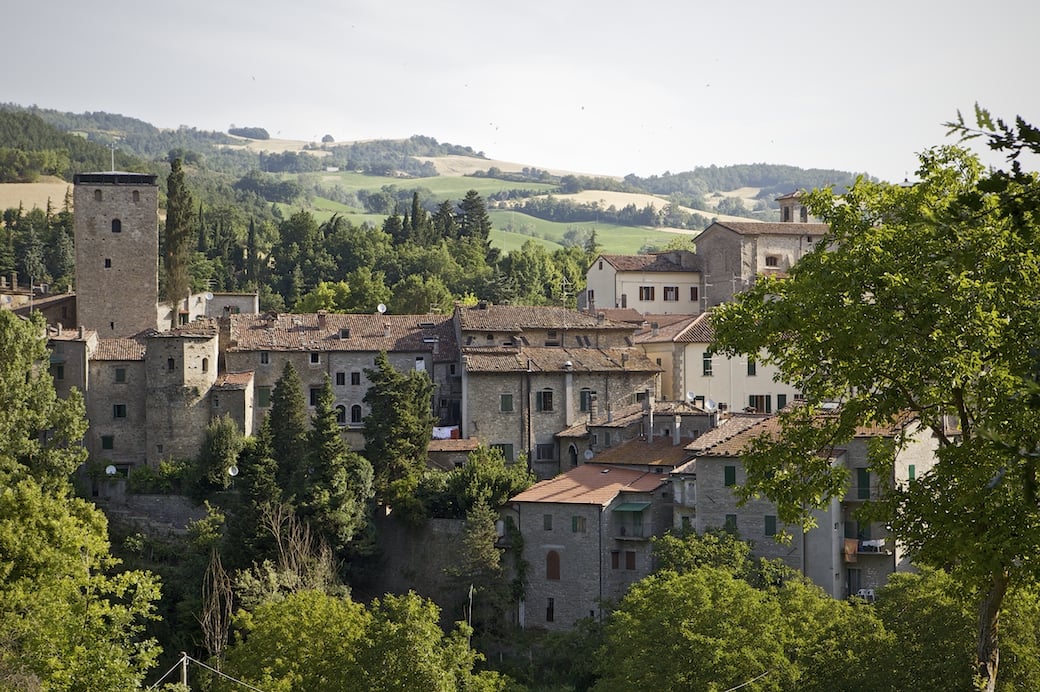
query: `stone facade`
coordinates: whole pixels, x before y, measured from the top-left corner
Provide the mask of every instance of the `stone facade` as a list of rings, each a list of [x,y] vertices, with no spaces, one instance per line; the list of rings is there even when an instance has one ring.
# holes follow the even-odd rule
[[[155,175],[112,172],[77,174],[74,181],[74,228],[76,259],[77,318],[80,324],[97,331],[102,338],[130,336],[157,327],[158,279],[158,188]]]

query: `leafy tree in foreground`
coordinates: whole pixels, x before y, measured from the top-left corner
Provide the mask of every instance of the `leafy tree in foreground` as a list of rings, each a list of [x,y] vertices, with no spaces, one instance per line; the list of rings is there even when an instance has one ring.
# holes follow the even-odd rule
[[[122,690],[137,687],[159,653],[155,642],[142,636],[144,621],[151,617],[159,586],[149,574],[136,571],[114,572],[119,562],[111,556],[105,518],[93,505],[72,496],[68,476],[86,457],[80,440],[86,428],[82,399],[75,394],[67,400],[57,399],[46,367],[47,357],[42,320],[24,321],[9,311],[0,311],[0,462],[0,688]]]
[[[1040,268],[1035,249],[1040,242],[1036,202],[1040,188],[1032,174],[1014,178],[984,172],[976,157],[957,147],[944,147],[921,155],[920,182],[909,188],[861,180],[840,198],[823,189],[804,196],[811,213],[831,225],[828,236],[794,266],[788,278],[761,277],[737,302],[720,307],[713,315],[718,350],[729,355],[768,352],[782,379],[798,386],[810,404],[781,413],[783,433],[775,439],[760,438],[744,455],[747,477],[744,494],[763,494],[777,503],[780,521],[811,525],[810,509],[844,493],[848,475],[819,452],[852,437],[858,425],[887,422],[910,411],[939,444],[934,470],[896,488],[882,487],[882,501],[867,506],[873,518],[888,522],[919,564],[951,565],[954,578],[975,591],[978,617],[977,675],[984,689],[994,690],[998,667],[997,628],[1004,595],[1013,583],[1036,579],[1040,546],[1040,508],[1037,503],[1040,411],[1027,384],[1037,373],[1040,347]],[[878,446],[868,462],[880,480],[892,477],[893,450]],[[842,401],[841,407],[821,425],[815,402]]]

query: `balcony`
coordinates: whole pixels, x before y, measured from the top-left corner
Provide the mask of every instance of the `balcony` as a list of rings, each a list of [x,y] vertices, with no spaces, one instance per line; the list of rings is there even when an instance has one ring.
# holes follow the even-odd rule
[[[881,556],[890,556],[894,553],[890,539],[865,539],[845,538],[843,547],[844,557],[846,562],[857,562],[860,557]]]
[[[639,541],[649,539],[649,533],[644,528],[642,524],[622,524],[616,528],[614,538],[618,540],[627,541]]]

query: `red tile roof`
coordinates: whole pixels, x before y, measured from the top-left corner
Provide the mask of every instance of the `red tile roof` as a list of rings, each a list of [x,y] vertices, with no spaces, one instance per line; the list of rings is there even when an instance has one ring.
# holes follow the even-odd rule
[[[101,361],[143,361],[145,356],[145,343],[129,338],[107,338],[98,340],[97,347],[90,360]]]
[[[607,507],[621,491],[654,492],[666,478],[659,474],[594,464],[583,464],[552,479],[540,482],[510,499],[510,502],[554,503],[575,504],[590,504]]]
[[[633,338],[634,343],[664,343],[677,341],[678,337],[699,320],[703,320],[704,313],[697,315],[646,315],[646,321],[641,329]],[[653,326],[656,322],[657,328],[655,335]]]
[[[678,262],[674,261],[674,257],[683,251],[666,251],[652,254],[626,255],[603,254],[598,257],[607,262],[618,271],[629,272],[699,272],[702,268],[702,258],[696,254],[686,251],[686,260],[690,263],[685,266]]]
[[[457,348],[451,316],[433,315],[331,314],[230,315],[230,344],[228,350],[233,352],[254,351],[309,351],[417,352],[434,353],[434,361],[451,361],[457,359]]]
[[[820,236],[826,233],[830,227],[826,224],[820,223],[804,223],[776,222],[772,223],[750,222],[715,221],[702,233],[706,233],[716,227],[724,228],[741,235],[813,235]]]
[[[613,447],[601,450],[591,459],[591,463],[598,464],[633,464],[666,467],[676,467],[687,461],[692,457],[692,453],[684,447],[690,440],[674,445],[672,437],[657,437],[650,441],[643,439],[633,439]]]
[[[574,329],[589,330],[620,330],[631,332],[634,328],[632,324],[606,319],[601,321],[597,315],[555,306],[530,306],[496,305],[484,302],[475,306],[457,306],[456,311],[461,331],[500,332],[521,333],[526,329],[570,330]]]
[[[652,362],[639,348],[610,348],[600,349],[590,348],[572,349],[556,347],[525,347],[521,349],[509,347],[466,347],[461,350],[467,372],[523,372],[529,369],[534,372],[659,372],[661,367]]]
[[[238,373],[224,373],[218,376],[214,385],[215,388],[232,390],[245,388],[253,379],[254,371],[247,371]]]
[[[428,453],[449,452],[470,452],[476,450],[480,445],[480,441],[475,438],[469,438],[465,439],[433,439],[428,442]]]

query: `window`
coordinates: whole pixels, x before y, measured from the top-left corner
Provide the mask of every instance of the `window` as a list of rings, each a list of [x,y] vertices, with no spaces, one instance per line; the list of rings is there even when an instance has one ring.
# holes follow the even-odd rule
[[[335,382],[337,386],[344,386],[346,383],[346,372],[336,372],[335,376],[336,382]]]
[[[654,301],[654,286],[639,286],[639,301]]]
[[[536,410],[543,412],[553,412],[553,391],[550,389],[545,389],[536,393]]]
[[[353,371],[355,372],[351,372],[351,386],[359,386],[361,383],[361,373],[357,371]]]
[[[114,381],[117,383],[126,383],[126,369],[121,367],[117,367],[114,371]]]
[[[551,443],[546,444],[536,444],[536,459],[540,461],[551,460],[555,459],[555,445]]]
[[[780,410],[786,407],[787,403],[787,394],[777,394],[777,409]]]
[[[726,514],[725,519],[724,530],[733,533],[737,532],[737,514]]]
[[[134,190],[133,192],[132,190],[132,201],[137,204],[140,200],[140,193],[138,190]]]
[[[554,598],[547,598],[546,615],[546,622],[554,622]]]
[[[259,362],[261,365],[265,365],[269,364],[270,360],[269,356],[269,352],[265,351],[261,351],[259,354]]]
[[[868,468],[861,467],[856,469],[857,475],[857,499],[869,499],[870,495],[870,473]]]
[[[449,367],[449,371],[450,375],[455,375],[456,373],[456,365],[455,363],[451,363]]]
[[[916,469],[914,464],[910,464],[908,467],[908,480],[915,481],[916,473]]]
[[[679,301],[679,290],[677,286],[667,286],[663,288],[663,300],[668,302]]]
[[[808,222],[808,212],[806,206],[800,206],[800,220],[803,224]]]
[[[636,570],[636,555],[635,551],[625,551],[625,570]]]
[[[168,358],[167,361],[167,370],[173,372],[176,368],[176,362],[174,358]]]
[[[102,435],[100,439],[101,439],[101,450],[114,450],[114,436],[110,435]]]
[[[782,212],[783,219],[782,217],[783,222],[791,222],[791,208],[784,206]]]
[[[179,313],[178,319],[179,325],[183,326],[188,324],[189,320],[189,313],[186,311],[182,311],[184,312]]]
[[[708,350],[703,354],[702,367],[702,376],[711,377],[713,373],[712,351]]]
[[[513,412],[514,408],[513,401],[513,395],[509,393],[504,393],[500,395],[500,412],[506,413]]]
[[[112,266],[112,260],[109,258],[105,258],[104,263],[104,268],[111,268]]]
[[[736,485],[736,466],[732,465],[728,465],[724,467],[724,485],[728,487]]]
[[[258,386],[256,389],[256,396],[257,406],[265,408],[270,406],[271,388],[270,386]]]
[[[310,364],[320,364],[320,353],[316,352],[311,352],[309,355],[309,360]]]
[[[363,423],[362,406],[354,404],[351,408],[351,424],[359,424]]]
[[[543,529],[546,531],[551,531],[553,527],[553,518],[551,514],[543,514]]]
[[[100,189],[96,189],[93,194],[94,200],[99,202],[102,201],[102,192]]]
[[[311,407],[317,406],[319,399],[321,394],[322,388],[316,387],[311,387],[309,390],[309,403]]]
[[[765,266],[768,267],[775,268],[779,266],[779,257],[774,255],[770,255],[765,257]]]
[[[757,372],[757,364],[753,357],[749,357],[747,361],[747,376],[756,376]]]
[[[598,266],[598,270],[602,271],[603,269],[603,261],[599,261]]]
[[[586,518],[582,516],[572,516],[572,532],[577,533],[586,533]]]
[[[771,395],[749,395],[749,408],[754,410],[757,413],[772,413],[771,400]]]
[[[53,375],[54,380],[64,380],[65,375],[64,370],[64,364],[55,364],[52,369]]]
[[[587,388],[583,388],[580,393],[580,411],[585,412],[591,411],[593,402],[596,401],[597,393]]]
[[[120,219],[113,219],[111,222],[111,229],[112,233],[121,233],[122,228]]]
[[[420,372],[425,372],[426,368],[425,358],[423,356],[419,356],[415,358],[415,371]]]
[[[777,532],[776,527],[776,515],[766,515],[764,518],[764,535],[769,536],[775,536]]]
[[[345,406],[341,405],[337,405],[335,410],[336,416],[336,420],[337,424],[341,426],[346,425],[347,421],[346,410]]]
[[[699,302],[699,287],[693,286],[690,289],[690,302]]]
[[[126,404],[113,404],[113,418],[127,418],[127,408]]]
[[[212,399],[214,409],[215,408],[219,408],[219,397],[215,394]]]
[[[592,305],[594,305],[594,290],[588,288],[587,293],[587,304],[591,306]]]
[[[339,334],[339,339],[350,339],[350,328],[341,328]]]
[[[546,580],[560,580],[560,557],[558,552],[554,550],[549,550],[546,556]]]
[[[490,446],[497,449],[502,453],[504,460],[508,463],[514,462],[513,448],[513,444],[501,443],[495,443]]]
[[[203,358],[202,361],[201,366],[201,370],[203,373],[208,372],[208,368],[209,362],[208,358]]]
[[[611,569],[620,569],[620,551],[616,550],[611,551]]]

